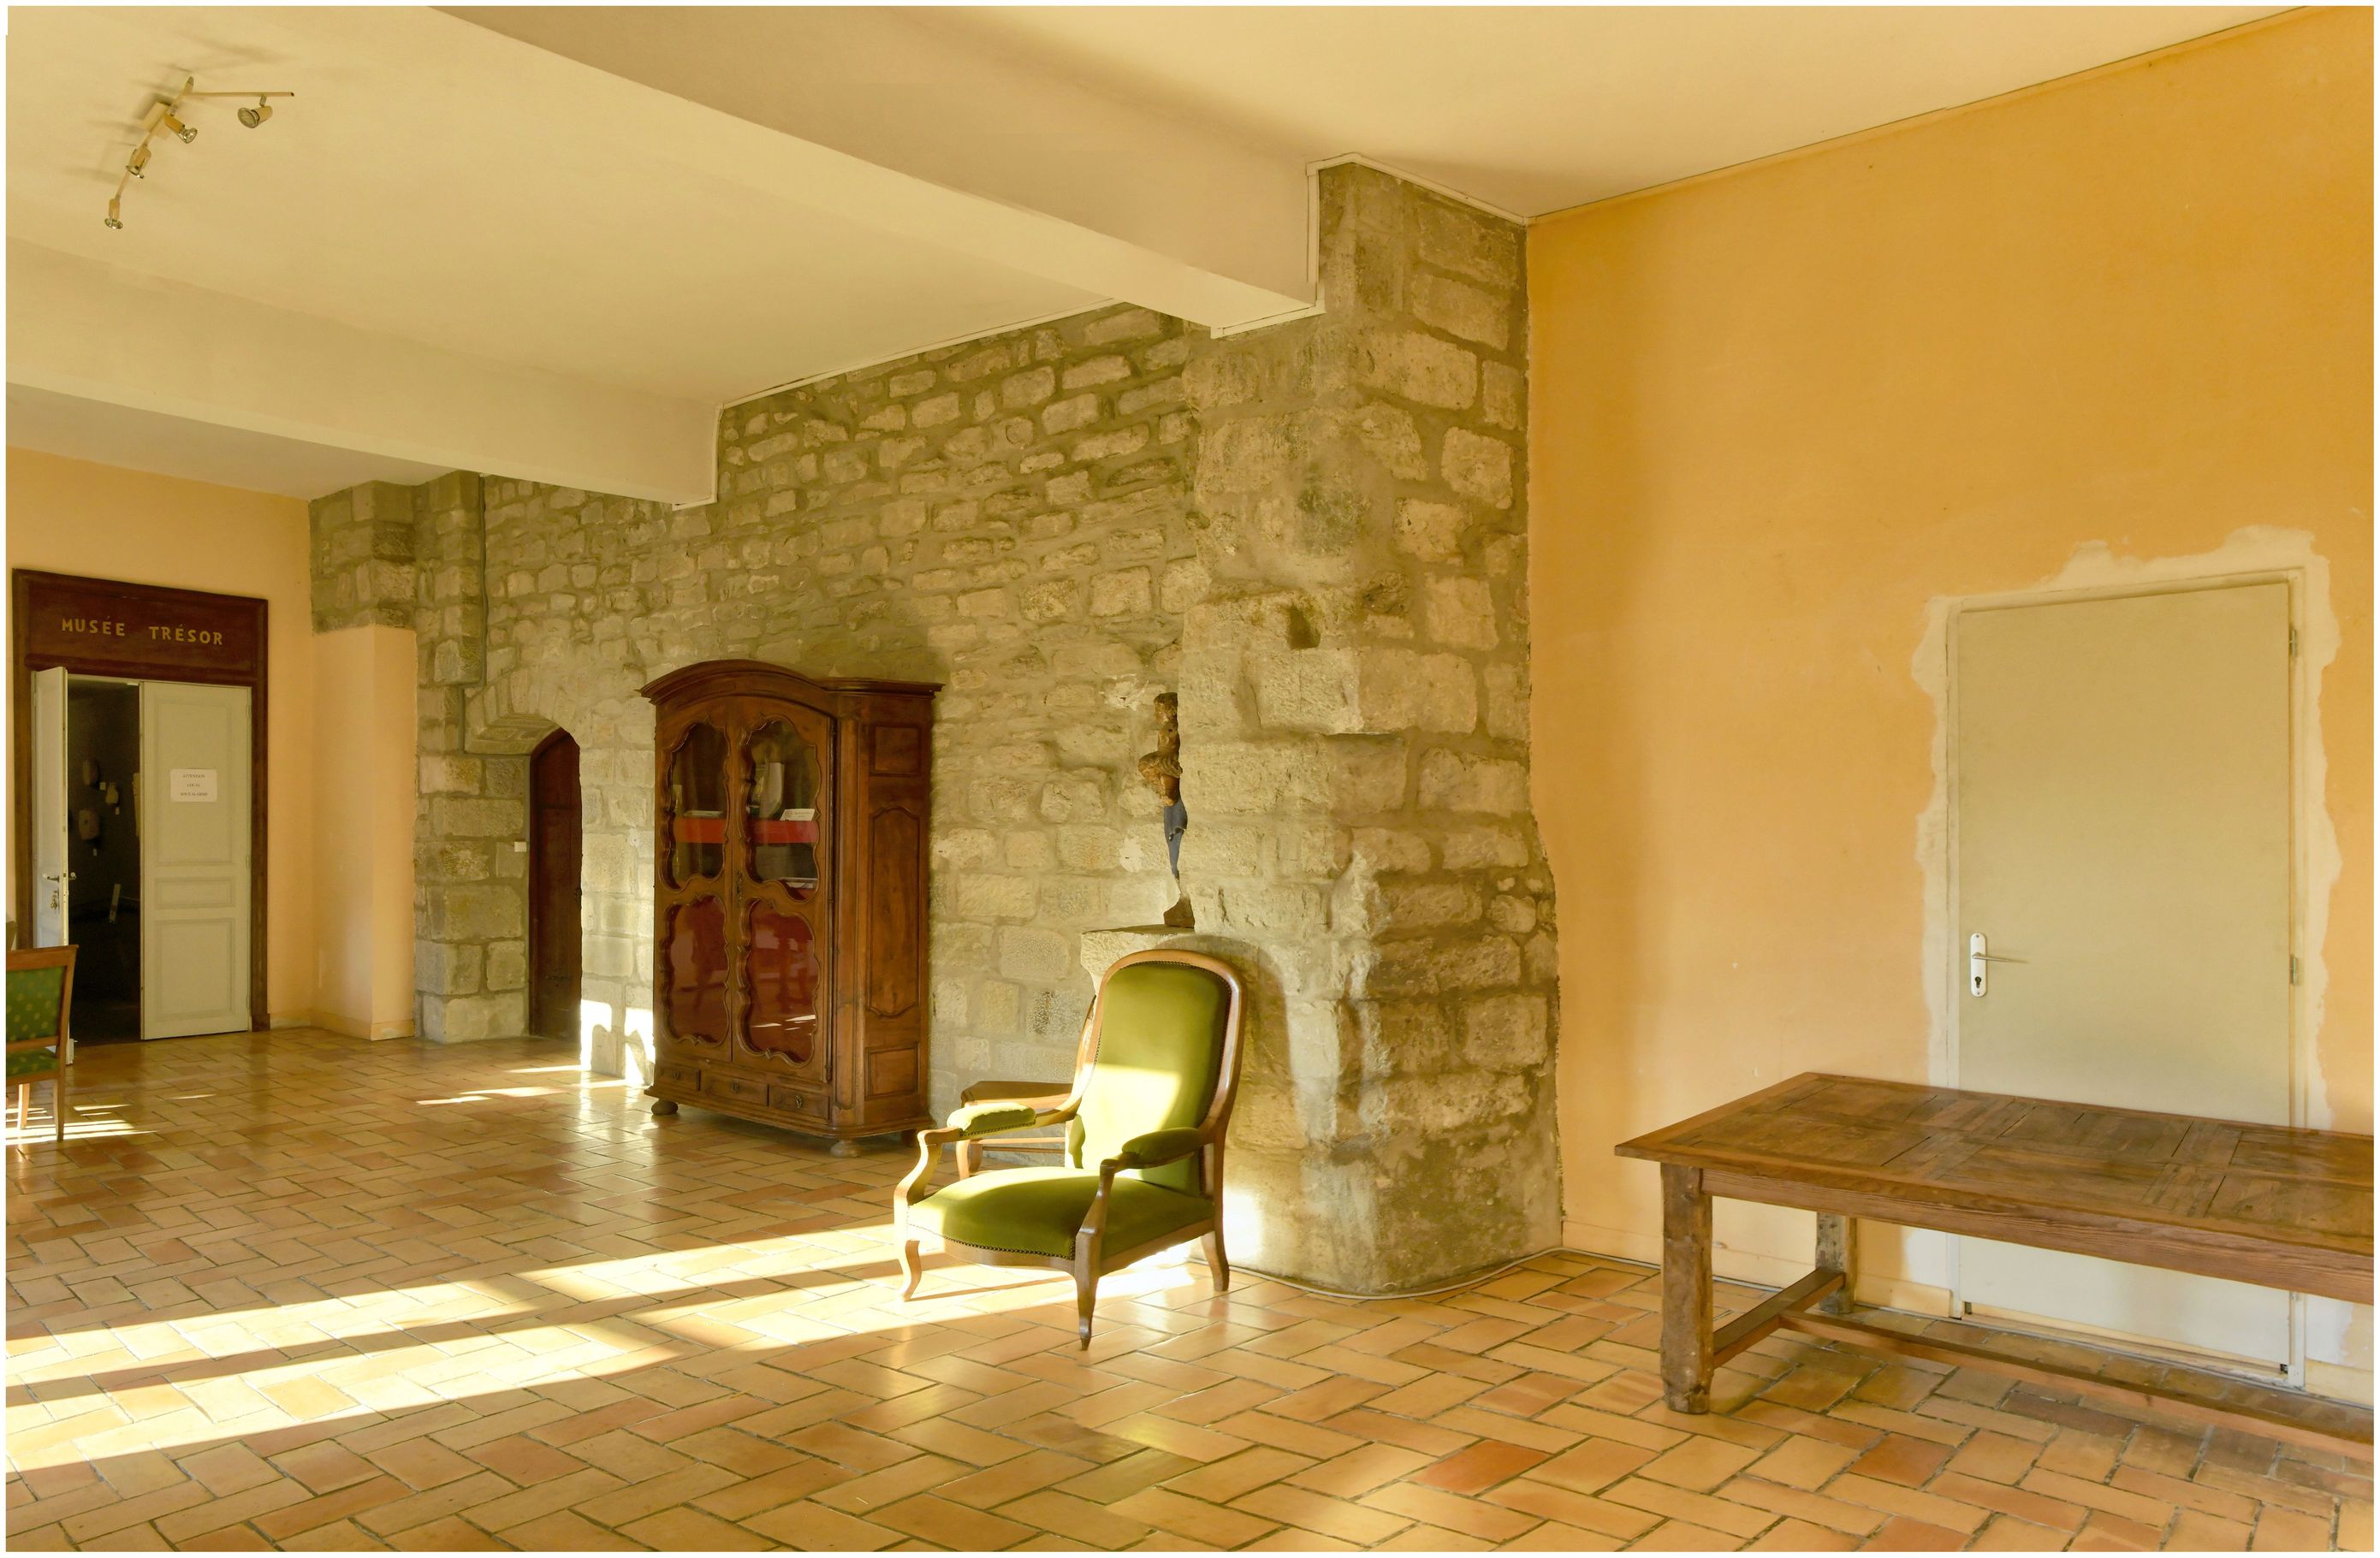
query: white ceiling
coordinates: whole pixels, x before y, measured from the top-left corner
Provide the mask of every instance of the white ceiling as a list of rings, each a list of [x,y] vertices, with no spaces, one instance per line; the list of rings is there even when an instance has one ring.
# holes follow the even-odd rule
[[[650,92],[605,83],[585,68],[432,11],[361,6],[282,8],[15,7],[9,18],[6,213],[10,237],[364,329],[555,373],[718,404],[785,380],[1099,301],[1068,286],[876,230],[846,214],[760,192],[687,137],[660,137],[615,99]],[[193,72],[210,86],[290,88],[299,94],[254,132],[239,127],[227,103],[197,106],[195,144],[160,138],[147,177],[126,191],[120,233],[100,223],[148,96]]]
[[[2271,13],[2242,7],[858,7],[436,9],[353,6],[289,8],[17,6],[8,13],[7,200],[12,325],[10,352],[9,441],[305,497],[374,473],[455,465],[690,501],[705,498],[715,407],[772,387],[1123,296],[1212,324],[1246,323],[1302,301],[1306,165],[1351,152],[1531,216],[2006,91]],[[251,133],[221,103],[194,108],[195,145],[161,139],[115,233],[99,222],[146,103],[189,74],[204,88],[293,88],[300,96]]]
[[[1426,177],[1513,214],[1535,217],[2025,87],[2271,15],[2276,6],[983,6],[937,12],[945,26],[1312,161],[1356,153]]]
[[[309,500],[367,481],[382,480],[415,486],[443,474],[445,467],[394,459],[11,384],[6,389],[6,440],[9,446],[194,480]]]

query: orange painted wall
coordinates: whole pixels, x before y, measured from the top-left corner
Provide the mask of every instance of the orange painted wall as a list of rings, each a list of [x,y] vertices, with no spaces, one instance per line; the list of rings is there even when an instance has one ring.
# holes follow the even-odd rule
[[[268,601],[267,770],[267,1006],[272,1018],[305,1021],[315,1004],[313,699],[308,508],[303,501],[10,448],[6,454],[6,561],[11,565],[180,587],[262,597]]]
[[[2329,899],[2316,1057],[2328,1124],[2368,1131],[2372,1119],[2372,103],[2370,13],[2307,11],[1974,107],[1541,222],[1530,230],[1535,799],[1561,905],[1560,1113],[1572,1242],[1643,1256],[1658,1226],[1654,1171],[1612,1157],[1613,1142],[1807,1069],[1926,1081],[1931,1031],[1919,825],[1933,795],[1937,706],[1912,672],[1930,600],[2038,586],[2094,546],[2128,560],[2210,553],[2250,525],[2302,533],[2325,562],[2339,646],[2318,685],[2327,811],[2344,860]],[[1807,1217],[1721,1206],[1722,1268],[1772,1279],[1807,1262]],[[1878,1252],[1880,1273],[1938,1281],[1915,1246]]]

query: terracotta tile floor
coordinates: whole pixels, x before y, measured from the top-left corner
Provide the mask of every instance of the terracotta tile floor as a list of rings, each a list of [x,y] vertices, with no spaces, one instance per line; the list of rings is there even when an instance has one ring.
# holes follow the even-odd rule
[[[14,1548],[1385,1548],[1390,1549],[2370,1548],[2371,1480],[2338,1458],[2090,1409],[1982,1374],[1895,1365],[1775,1336],[1720,1377],[1721,1412],[1687,1419],[1658,1404],[1654,1274],[1615,1262],[1560,1255],[1428,1301],[1332,1302],[1246,1274],[1225,1298],[1209,1298],[1202,1266],[1146,1269],[1108,1284],[1093,1347],[1077,1352],[1063,1277],[935,1263],[920,1302],[899,1302],[885,1207],[906,1153],[838,1161],[794,1138],[694,1111],[659,1122],[624,1084],[583,1077],[566,1046],[516,1041],[447,1048],[295,1032],[88,1049],[77,1072],[73,1136],[55,1149],[43,1118],[9,1152],[7,1538]]]

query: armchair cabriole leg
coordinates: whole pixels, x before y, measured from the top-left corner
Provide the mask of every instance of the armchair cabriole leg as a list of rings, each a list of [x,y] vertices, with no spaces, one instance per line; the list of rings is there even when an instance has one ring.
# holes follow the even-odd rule
[[[1212,1292],[1220,1294],[1228,1290],[1231,1281],[1231,1271],[1225,1251],[1222,1230],[1220,1224],[1201,1239],[1201,1248],[1209,1269]]]
[[[1095,1202],[1090,1216],[1095,1226],[1083,1227],[1076,1235],[1072,1270],[1076,1288],[1078,1346],[1087,1350],[1092,1335],[1104,1210],[1099,1202]]]
[[[922,1265],[920,1256],[920,1240],[911,1238],[904,1240],[900,1247],[898,1260],[905,1280],[901,1296],[904,1300],[913,1298],[922,1280]]]

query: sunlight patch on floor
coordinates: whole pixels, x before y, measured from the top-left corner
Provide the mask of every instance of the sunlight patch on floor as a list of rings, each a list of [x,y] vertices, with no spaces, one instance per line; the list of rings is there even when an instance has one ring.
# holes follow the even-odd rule
[[[766,1357],[793,1346],[946,1321],[1041,1310],[1052,1329],[1071,1329],[1072,1279],[1056,1270],[974,1266],[933,1253],[917,1299],[899,1299],[890,1218],[812,1234],[529,1269],[513,1274],[51,1335],[11,1343],[7,1422],[11,1455],[20,1471],[87,1461],[97,1431],[115,1453],[176,1450],[294,1423],[335,1420],[650,1368],[670,1358],[727,1350]],[[1104,1279],[1101,1298],[1112,1304],[1205,1278],[1178,1262],[1148,1264]],[[540,1321],[542,1312],[637,1297],[650,1303],[588,1321]],[[112,1430],[86,1422],[71,1439],[42,1431],[96,1414],[119,1419]],[[210,1369],[258,1351],[274,1356],[249,1368]],[[721,1289],[747,1281],[768,1286],[748,1295]],[[154,1377],[140,1384],[111,1383],[110,1377]],[[353,1350],[326,1355],[322,1347],[342,1342]],[[454,1335],[420,1335],[450,1326]]]

